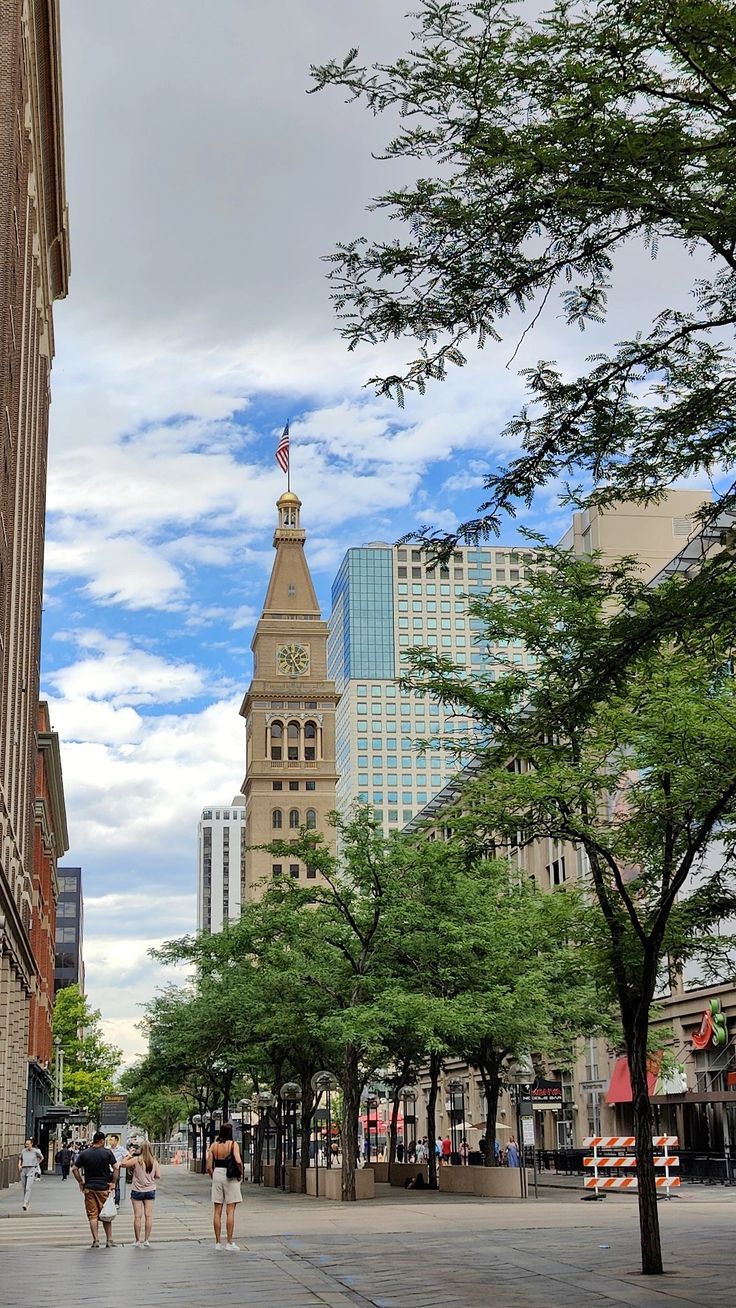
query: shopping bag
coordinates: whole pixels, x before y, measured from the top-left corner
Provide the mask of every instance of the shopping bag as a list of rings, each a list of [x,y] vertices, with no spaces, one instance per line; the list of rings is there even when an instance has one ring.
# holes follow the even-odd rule
[[[117,1209],[115,1204],[114,1193],[111,1191],[108,1195],[102,1208],[99,1215],[101,1220],[106,1221],[111,1220],[117,1216]]]

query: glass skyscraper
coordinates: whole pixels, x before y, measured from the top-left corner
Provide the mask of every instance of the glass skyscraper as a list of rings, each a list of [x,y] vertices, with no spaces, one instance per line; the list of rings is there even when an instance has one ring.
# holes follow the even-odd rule
[[[462,716],[450,713],[421,693],[402,692],[397,684],[404,654],[414,645],[434,647],[460,665],[494,676],[494,666],[528,662],[524,649],[482,644],[482,623],[468,615],[468,595],[487,593],[495,586],[523,585],[524,561],[531,551],[500,547],[459,548],[445,565],[435,564],[422,547],[375,542],[347,551],[334,582],[328,645],[328,673],[341,695],[336,717],[338,786],[336,803],[343,813],[355,799],[372,804],[386,831],[403,827],[447,782],[461,765],[454,751],[439,746],[440,738],[465,739],[472,724]],[[419,742],[430,742],[426,749],[419,749]]]

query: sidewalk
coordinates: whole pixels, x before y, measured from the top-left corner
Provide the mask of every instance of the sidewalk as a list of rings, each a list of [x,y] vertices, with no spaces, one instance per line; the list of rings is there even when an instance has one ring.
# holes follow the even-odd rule
[[[116,1249],[90,1250],[81,1197],[75,1183],[49,1175],[36,1183],[29,1212],[21,1213],[19,1188],[0,1193],[1,1302],[4,1308],[27,1308],[28,1302],[53,1304],[55,1308],[129,1308],[214,1308],[223,1304],[254,1308],[468,1308],[609,1308],[616,1304],[636,1308],[734,1308],[732,1205],[687,1196],[660,1208],[668,1276],[648,1279],[640,1276],[636,1203],[630,1199],[587,1204],[571,1194],[515,1203],[391,1190],[381,1186],[378,1200],[358,1205],[343,1205],[262,1190],[245,1183],[236,1228],[240,1254],[213,1253],[207,1179],[166,1166],[159,1190],[151,1251],[133,1249],[129,1204],[115,1220]]]

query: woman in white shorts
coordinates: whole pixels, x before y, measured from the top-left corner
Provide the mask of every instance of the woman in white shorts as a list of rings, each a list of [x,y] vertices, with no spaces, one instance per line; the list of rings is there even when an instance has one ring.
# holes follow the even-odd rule
[[[212,1179],[213,1222],[216,1252],[221,1250],[221,1230],[223,1205],[226,1209],[226,1228],[227,1242],[225,1247],[229,1251],[238,1251],[239,1247],[234,1241],[235,1207],[242,1199],[240,1180],[242,1176],[242,1161],[238,1145],[233,1139],[233,1128],[231,1123],[223,1123],[220,1127],[215,1142],[210,1146],[207,1156],[207,1171]],[[239,1170],[239,1179],[227,1176],[228,1162],[232,1157]]]

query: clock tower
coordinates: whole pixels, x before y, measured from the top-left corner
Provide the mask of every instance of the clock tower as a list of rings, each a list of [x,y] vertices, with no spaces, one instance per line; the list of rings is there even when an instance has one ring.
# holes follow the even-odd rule
[[[327,674],[327,623],[323,621],[304,551],[305,532],[300,525],[301,501],[289,490],[277,501],[278,521],[273,540],[276,555],[262,613],[253,636],[253,678],[239,711],[246,721],[246,771],[242,789],[245,796],[246,849],[243,876],[243,902],[259,898],[270,879],[281,876],[307,881],[316,875],[296,859],[276,858],[256,847],[278,839],[296,838],[301,828],[320,830],[330,848],[335,849],[335,833],[326,818],[336,807],[335,709],[339,696]]]

